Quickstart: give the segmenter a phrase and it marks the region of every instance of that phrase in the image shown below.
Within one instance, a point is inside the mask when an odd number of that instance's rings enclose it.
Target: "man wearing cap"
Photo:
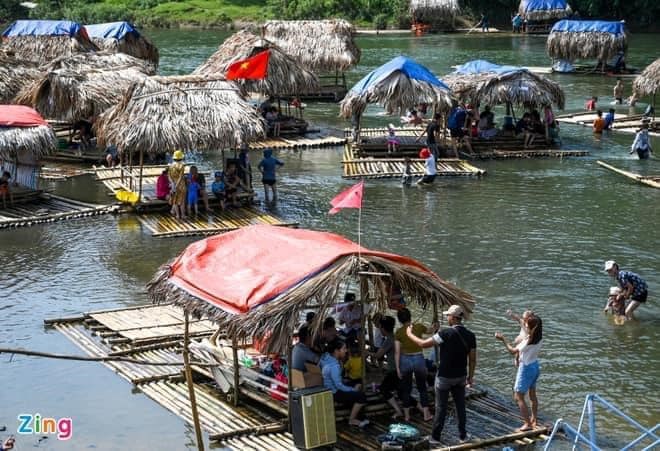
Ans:
[[[630,299],[626,307],[625,312],[626,319],[632,319],[633,313],[641,304],[646,302],[648,295],[647,283],[637,274],[633,272],[620,270],[618,265],[613,259],[605,262],[604,270],[607,274],[616,279],[621,289],[621,293],[617,295],[617,301],[624,301]]]
[[[423,148],[420,152],[419,157],[425,160],[425,171],[424,176],[419,179],[416,183],[419,184],[429,184],[433,183],[434,179],[436,178],[437,172],[436,159],[432,153],[430,152],[428,148]]]
[[[464,317],[463,307],[453,304],[448,310],[443,312],[450,327],[439,330],[431,337],[426,339],[421,339],[413,334],[410,327],[407,331],[408,338],[423,348],[434,346],[440,347],[438,368],[435,383],[435,414],[430,442],[432,446],[439,444],[445,420],[447,410],[449,393],[451,393],[455,403],[458,421],[459,436],[462,441],[466,441],[468,437],[466,429],[465,385],[472,385],[476,366],[476,336],[461,323]]]

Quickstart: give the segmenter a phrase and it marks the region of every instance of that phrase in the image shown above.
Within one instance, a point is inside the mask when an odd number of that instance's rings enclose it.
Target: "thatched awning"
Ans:
[[[457,0],[411,0],[410,2],[409,11],[414,20],[431,24],[451,22],[451,20],[461,11]]]
[[[96,70],[81,72],[75,72],[69,69],[58,69],[45,74],[21,92],[15,99],[16,103],[31,106],[44,116],[50,119],[74,123],[82,119],[87,119],[97,116],[109,108],[120,102],[133,83],[146,79],[147,75],[133,69],[107,70]]]
[[[267,49],[270,51],[267,74],[266,78],[262,80],[237,80],[247,91],[273,95],[293,95],[318,91],[319,87],[318,78],[291,57],[283,52],[278,46],[247,31],[242,30],[229,37],[209,59],[192,72],[197,75],[224,76],[228,68],[232,64],[250,57]]]
[[[55,152],[57,143],[56,137],[50,125],[33,109],[25,106],[13,105],[0,105],[0,158],[14,160],[22,153],[29,152],[35,160],[39,160],[42,156]]]
[[[258,225],[244,228],[195,242],[187,247],[180,256],[161,268],[147,286],[150,298],[155,303],[173,302],[194,315],[206,316],[215,321],[230,338],[245,341],[269,336],[268,347],[270,351],[286,351],[301,313],[311,305],[319,311],[317,326],[324,316],[333,312],[335,304],[342,302],[340,295],[347,282],[359,282],[359,271],[386,273],[391,277],[367,276],[368,298],[362,300],[375,305],[377,311],[386,312],[391,294],[391,283],[400,288],[408,304],[425,308],[436,302],[440,307],[458,303],[470,314],[475,303],[469,294],[442,279],[422,264],[410,258],[363,248],[341,236],[325,232]]]
[[[90,52],[97,51],[99,47],[92,43],[83,27],[74,22],[68,21],[42,20],[19,20],[10,25],[2,34],[2,47],[6,50],[13,51],[18,58],[36,62],[40,64],[46,64],[58,57],[71,55],[80,52]]]
[[[15,103],[14,98],[27,86],[41,77],[43,72],[36,63],[17,59],[4,53],[0,53],[0,104],[6,104]]]
[[[340,104],[341,115],[346,118],[356,115],[361,115],[369,103],[376,103],[384,107],[388,113],[402,112],[422,103],[433,105],[437,111],[445,111],[451,109],[451,96],[447,86],[425,67],[404,56],[399,56],[371,72],[356,84],[347,94]]]
[[[640,75],[636,77],[633,83],[633,90],[638,96],[653,95],[657,92],[660,87],[660,57],[644,69]]]
[[[94,125],[100,146],[116,145],[120,151],[140,151],[154,155],[178,149],[187,150],[220,149],[236,147],[249,140],[265,135],[264,121],[243,97],[239,86],[220,77],[188,76],[154,76],[138,83],[133,84],[120,103],[103,113]]]
[[[608,61],[618,54],[627,52],[627,36],[624,22],[592,21],[562,20],[554,25],[547,39],[546,48],[548,54],[551,58],[569,61],[574,61],[578,59],[597,59],[601,61]]]
[[[523,18],[529,21],[546,21],[562,19],[571,15],[572,11],[566,0],[521,0],[520,3],[518,12]]]
[[[159,53],[158,48],[154,45],[131,24],[128,22],[117,22],[88,25],[84,27],[90,38],[100,49],[111,52],[128,54],[137,58],[146,60],[152,63],[156,69],[159,62]]]
[[[89,53],[80,53],[61,57],[54,60],[44,68],[48,71],[61,69],[65,69],[77,72],[84,72],[92,70],[114,70],[131,69],[139,71],[147,75],[155,75],[156,71],[156,66],[149,61],[126,54],[103,51]]]
[[[342,19],[334,19],[330,20],[310,20],[288,21],[270,20],[263,25],[263,36],[278,46],[286,53],[311,70],[317,72],[327,72],[344,71],[359,62],[361,53],[354,39],[355,29],[351,23]]]
[[[543,76],[532,72],[525,68],[513,66],[501,66],[482,60],[475,60],[458,67],[456,71],[443,77],[455,96],[467,103],[484,105],[511,104],[537,108],[546,105],[555,105],[560,109],[564,108],[565,97],[563,90],[559,84]]]

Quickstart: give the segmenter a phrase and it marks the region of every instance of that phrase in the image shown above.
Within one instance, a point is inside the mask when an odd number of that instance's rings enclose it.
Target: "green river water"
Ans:
[[[660,337],[660,278],[658,222],[660,215],[660,192],[599,168],[597,158],[640,173],[660,173],[658,159],[640,162],[627,154],[633,135],[619,134],[595,138],[588,128],[561,125],[564,148],[591,150],[590,157],[580,158],[476,162],[489,173],[483,178],[440,178],[431,188],[402,188],[397,181],[367,181],[362,220],[364,245],[416,257],[449,281],[472,293],[478,301],[475,316],[467,325],[477,333],[479,354],[476,380],[509,392],[515,372],[510,357],[492,335],[499,330],[512,337],[518,329],[503,317],[506,310],[534,309],[544,320],[544,346],[541,356],[542,373],[538,388],[541,410],[547,419],[563,418],[576,425],[586,393],[600,393],[645,425],[659,423]],[[57,331],[43,329],[43,318],[71,316],[87,311],[145,303],[144,285],[160,265],[176,255],[195,238],[152,239],[133,216],[106,216],[0,232],[0,296],[0,346],[73,354],[82,352]],[[0,437],[16,432],[19,413],[73,419],[73,438],[67,442],[19,435],[16,449],[194,450],[192,429],[99,363],[83,363],[2,355],[0,359],[0,425],[7,428]],[[441,76],[467,60],[481,58],[500,63],[541,66],[549,64],[544,52],[545,37],[477,35],[389,36],[359,37],[363,61],[347,75],[352,83],[377,66],[402,53],[415,58]],[[341,148],[276,152],[285,163],[281,171],[281,201],[272,211],[307,228],[329,230],[357,240],[357,212],[349,211],[328,217],[329,199],[350,184],[341,179]],[[212,53],[228,34],[217,31],[152,31],[150,35],[161,50],[161,70],[163,74],[188,73]],[[638,320],[619,327],[601,312],[611,280],[602,272],[603,261],[612,258],[644,277],[649,285],[649,302],[638,309]],[[601,107],[610,108],[613,77],[554,75],[567,92],[567,111],[579,110],[588,96],[599,95]],[[105,190],[86,176],[51,185],[58,193],[89,201],[106,202]],[[657,57],[657,35],[632,35],[628,63],[643,68]],[[338,118],[336,104],[309,104],[305,114],[316,127],[337,130],[348,125]],[[620,421],[601,415],[600,429],[615,437],[633,439],[635,433]],[[206,171],[219,167],[219,156],[208,153],[197,158]],[[378,107],[367,110],[367,125],[386,124],[393,119],[380,117]],[[631,87],[626,79],[626,96]]]

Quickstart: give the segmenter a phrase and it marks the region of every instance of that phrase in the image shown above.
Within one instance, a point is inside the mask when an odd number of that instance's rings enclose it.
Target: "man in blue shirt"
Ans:
[[[613,129],[612,128],[615,116],[615,110],[611,108],[604,118],[605,124],[604,129],[609,130]]]
[[[272,191],[273,196],[272,199],[274,203],[277,199],[276,178],[276,170],[278,166],[283,166],[284,163],[272,156],[272,149],[269,148],[264,150],[264,157],[261,161],[258,166],[259,171],[262,173],[262,182],[264,185],[265,197],[265,201],[269,203],[269,195],[268,197],[269,186]]]
[[[638,308],[640,304],[646,302],[648,295],[647,283],[637,274],[630,271],[624,271],[620,270],[618,265],[613,259],[605,262],[604,270],[607,274],[616,279],[621,289],[621,293],[617,296],[617,300],[625,300],[630,299],[625,310],[626,319],[632,319],[634,311]]]

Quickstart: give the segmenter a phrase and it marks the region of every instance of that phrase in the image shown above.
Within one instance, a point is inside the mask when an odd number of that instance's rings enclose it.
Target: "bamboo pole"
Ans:
[[[186,310],[184,322],[184,340],[183,355],[185,372],[189,395],[193,420],[195,430],[197,445],[199,451],[204,451],[204,446],[196,401],[194,389],[194,385],[189,358],[189,315]]]
[[[239,396],[239,370],[240,372],[238,356],[237,341],[233,337],[232,342],[233,369],[234,387],[234,391],[233,402],[234,406],[238,406]]]
[[[140,157],[139,155],[140,160],[139,164],[140,164],[139,175],[138,184],[139,182],[138,193],[138,204],[142,199],[143,181],[144,153],[142,149],[140,149]]]
[[[368,296],[368,285],[366,276],[360,274],[360,300],[359,304],[361,316],[360,320],[359,345],[361,352],[362,369],[361,367],[362,390],[364,393],[366,384],[366,361],[365,338],[364,334],[365,328],[365,309],[364,311],[365,302]]]
[[[287,346],[287,365],[289,369],[289,373],[287,378],[288,386],[287,391],[288,401],[287,406],[288,432],[293,432],[292,423],[291,419],[292,419],[293,414],[292,410],[293,406],[292,393],[293,388],[292,381],[291,373],[292,363],[292,352],[293,348],[289,342]]]

